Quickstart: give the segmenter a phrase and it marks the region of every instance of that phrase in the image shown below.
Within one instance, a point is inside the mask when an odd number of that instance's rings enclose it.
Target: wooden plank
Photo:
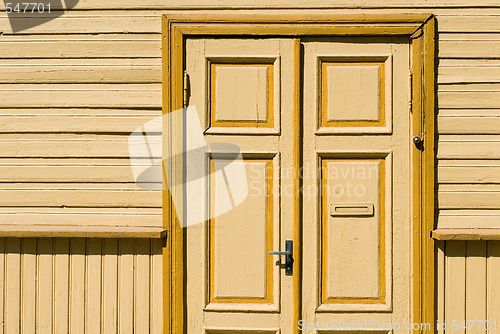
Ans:
[[[127,139],[116,136],[112,138],[92,138],[92,136],[84,136],[87,138],[78,139],[69,137],[58,139],[43,138],[37,139],[5,139],[0,142],[0,157],[10,158],[39,157],[50,157],[57,158],[64,157],[99,158],[130,158],[129,143]],[[135,153],[134,157],[150,158],[149,153],[143,151],[143,146],[133,142],[130,146]],[[150,137],[147,138],[151,144],[156,146],[161,144],[161,136]],[[152,158],[162,158],[157,155]]]
[[[450,90],[446,91],[439,91],[438,96],[439,108],[451,108],[455,109],[462,108],[498,108],[498,102],[500,98],[500,91],[472,90],[469,91],[465,90]]]
[[[438,182],[441,183],[480,183],[500,183],[500,165],[462,165],[457,160],[455,165],[444,166],[440,164],[438,166]]]
[[[27,58],[31,59],[64,58],[160,58],[160,34],[150,35],[138,35],[124,34],[122,35],[98,35],[98,37],[92,37],[92,35],[69,36],[59,35],[46,35],[34,38],[21,38],[16,35],[11,36],[7,35],[2,37],[2,42],[0,46],[0,59],[18,59]]]
[[[52,226],[48,225],[42,226],[0,225],[0,236],[5,237],[46,237],[77,238],[81,237],[96,238],[144,238],[148,239],[153,238],[165,238],[165,229],[161,227],[132,227],[110,226]]]
[[[500,15],[488,15],[485,10],[484,15],[446,15],[438,16],[439,28],[439,32],[465,32],[469,33],[474,32],[500,32]]]
[[[88,238],[86,247],[87,251],[86,256],[86,287],[85,304],[86,308],[85,313],[85,333],[101,333],[102,292],[102,239],[94,238]]]
[[[457,228],[500,228],[500,210],[489,209],[479,210],[455,209],[443,209],[439,211],[438,220],[438,228],[450,229]]]
[[[69,315],[70,329],[71,333],[83,333],[85,324],[85,269],[86,243],[84,238],[75,238],[70,240],[70,292],[71,290],[70,299],[70,311]]]
[[[500,140],[497,136],[485,137],[475,137],[471,134],[465,138],[463,136],[459,138],[452,136],[440,135],[438,143],[438,153],[437,155],[438,159],[500,159]]]
[[[131,183],[135,182],[131,166],[38,166],[0,165],[0,182],[67,182],[110,183]]]
[[[36,333],[36,296],[37,268],[36,263],[37,243],[37,239],[21,239],[22,247],[22,282],[21,280],[22,289],[21,293],[22,303],[21,326],[23,334]]]
[[[110,116],[108,117],[128,116],[137,117],[137,116],[154,118],[162,115],[161,108],[117,108],[80,108],[76,107],[74,108],[70,107],[66,108],[46,108],[38,107],[36,108],[3,108],[1,114],[3,117],[12,116],[76,116]]]
[[[437,323],[444,323],[445,319],[445,312],[446,280],[445,282],[446,275],[445,264],[446,266],[445,248],[446,246],[444,241],[436,241],[437,258],[436,265],[437,296],[437,313],[436,311],[437,319]],[[444,334],[445,332],[444,328],[441,325],[436,328],[438,334]]]
[[[160,29],[161,19],[161,12],[153,10],[131,11],[125,10],[119,11],[115,10],[108,12],[104,16],[102,11],[81,11],[77,8],[67,11],[61,16],[39,25],[23,30],[22,34],[58,34],[62,33],[69,34],[100,33],[98,34],[113,33],[158,33]],[[0,17],[0,30],[6,35],[12,33],[11,25],[24,26],[35,18],[40,20],[44,18],[55,17],[48,13],[23,13],[9,20],[6,13],[2,11]]]
[[[6,269],[5,278],[5,297],[4,301],[5,307],[5,333],[11,333],[16,334],[20,333],[21,303],[21,240],[16,238],[17,239],[6,239],[6,257],[5,271]]]
[[[59,238],[54,240],[54,333],[67,333],[69,330],[69,315],[70,310],[69,306],[70,296],[72,292],[70,288],[70,241],[68,238]]]
[[[143,239],[136,241],[136,252],[135,259],[136,263],[135,278],[135,292],[134,299],[135,303],[134,307],[135,321],[135,333],[140,333],[149,332],[150,328],[150,289],[151,278],[150,280],[151,270],[150,263],[151,245],[150,240]]]
[[[137,117],[125,116],[96,116],[18,116],[0,116],[0,133],[32,133],[36,132],[65,133],[114,133],[129,134],[145,123],[152,120],[154,117],[135,116]]]
[[[151,265],[152,269],[151,273],[150,306],[150,334],[163,334],[163,260],[162,255],[163,241],[158,239],[151,239]]]
[[[438,132],[441,134],[500,134],[500,115],[497,117],[452,117],[438,116]]]
[[[500,242],[488,242],[487,251],[488,257],[487,262],[487,318],[490,322],[497,321],[498,323],[498,314],[500,314],[500,286],[498,282],[500,279]],[[490,327],[488,331],[489,334],[498,334],[500,331],[497,324],[494,328],[492,323],[490,323]]]
[[[118,297],[117,293],[118,275],[118,241],[113,239],[105,239],[103,247],[102,281],[103,279],[102,294],[103,303],[102,308],[102,332],[107,333],[117,333]]]
[[[498,117],[500,114],[500,108],[480,109],[468,109],[466,107],[459,109],[439,109],[439,116],[448,117]]]
[[[453,321],[459,325],[465,320],[466,286],[466,270],[465,266],[466,252],[466,241],[457,241],[455,242],[446,242],[446,290],[445,313],[445,319],[449,322]],[[465,330],[459,328],[453,332],[459,334],[465,334]]]
[[[118,83],[122,84],[141,83],[161,83],[161,65],[158,58],[139,58],[105,59],[94,60],[90,59],[6,59],[1,62],[0,69],[2,76],[0,79],[0,83],[10,84],[14,83],[21,84],[29,84],[36,83],[41,84],[54,83],[52,84],[63,83],[71,84],[80,83]]]
[[[53,300],[54,296],[53,283],[53,239],[49,238],[40,238],[38,241],[38,246],[37,253],[38,259],[37,266],[38,270],[37,275],[37,289],[38,293],[37,304],[37,333],[51,333],[53,330]]]
[[[161,85],[157,84],[2,84],[0,87],[0,94],[9,98],[0,100],[0,108],[24,108],[63,107],[110,108],[159,108],[161,105]]]
[[[479,240],[500,240],[500,228],[494,228],[490,229],[470,228],[465,229],[461,228],[454,228],[446,229],[440,228],[432,231],[432,238],[436,240],[460,240],[462,241],[467,240],[471,241],[472,240],[478,241]]]
[[[486,247],[487,243],[483,241],[467,241],[467,247],[466,270],[466,320],[485,320],[487,316],[486,312],[487,304],[486,293],[487,295],[487,268]],[[486,332],[484,326],[480,326],[476,323],[472,324],[468,322],[467,327],[467,334],[485,334]]]
[[[472,209],[496,209],[500,208],[500,191],[470,191],[464,190],[462,191],[440,191],[438,194],[439,209],[455,208]]]
[[[480,83],[500,83],[500,65],[495,66],[439,66],[438,71],[438,84],[457,84]]]
[[[161,192],[157,191],[148,191],[142,190],[136,191],[114,190],[0,190],[0,206],[14,206],[61,207],[157,207],[161,207]]]
[[[115,208],[111,209],[101,208],[35,208],[31,207],[21,208],[17,207],[5,208],[0,208],[0,223],[4,225],[26,225],[30,226],[39,225],[50,225],[55,227],[59,225],[74,226],[113,226],[132,227],[136,226],[153,227],[162,227],[162,221],[161,208]]]
[[[495,59],[500,58],[500,40],[496,38],[477,40],[446,40],[440,38],[439,43],[439,58],[476,58]]]
[[[119,240],[119,259],[118,300],[118,332],[121,333],[128,334],[139,333],[134,331],[134,278],[135,274],[134,255],[134,240],[130,239],[123,240]]]

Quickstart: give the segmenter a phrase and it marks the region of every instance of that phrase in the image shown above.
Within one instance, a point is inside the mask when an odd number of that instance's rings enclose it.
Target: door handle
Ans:
[[[272,255],[280,255],[278,256],[284,255],[285,257],[285,275],[289,275],[287,276],[293,275],[293,241],[291,240],[286,240],[285,243],[285,252],[279,251],[270,251],[269,254]]]

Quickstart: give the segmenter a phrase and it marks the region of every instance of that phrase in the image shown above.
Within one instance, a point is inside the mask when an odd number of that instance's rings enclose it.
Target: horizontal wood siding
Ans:
[[[9,21],[3,11],[0,18],[0,78],[0,223],[12,225],[45,225],[64,226],[79,225],[115,227],[162,226],[161,191],[141,190],[135,185],[129,158],[128,135],[139,126],[161,114],[161,69],[160,30],[161,14],[148,10],[140,12],[119,11],[108,13],[98,11],[70,13],[17,35],[9,33]],[[162,240],[152,239],[46,238],[2,238],[0,245],[0,333],[162,333],[163,323],[162,276]],[[161,133],[151,140],[161,143]]]

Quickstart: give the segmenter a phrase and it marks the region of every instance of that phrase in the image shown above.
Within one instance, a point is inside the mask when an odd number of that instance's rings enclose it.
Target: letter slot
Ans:
[[[366,216],[374,216],[374,205],[370,203],[352,203],[350,204],[330,204],[330,216],[357,216],[361,217]]]

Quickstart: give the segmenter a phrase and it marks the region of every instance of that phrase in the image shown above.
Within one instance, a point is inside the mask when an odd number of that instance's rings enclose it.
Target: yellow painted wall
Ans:
[[[161,192],[136,189],[128,164],[127,134],[145,121],[161,114],[161,14],[169,9],[194,9],[268,8],[325,8],[337,14],[434,13],[438,22],[439,56],[438,79],[438,190],[440,227],[500,227],[500,3],[496,0],[469,1],[461,0],[424,1],[394,0],[371,1],[281,0],[191,0],[187,1],[133,0],[104,1],[98,0],[80,0],[76,7],[59,18],[13,35],[2,2],[0,10],[0,116],[0,223],[17,224],[94,224],[112,225],[125,222],[130,225],[161,226]],[[162,320],[161,285],[161,243],[157,240],[50,239],[8,239],[0,239],[0,302],[3,333],[67,333],[68,328],[77,334],[87,325],[87,333],[109,332],[131,333],[134,326],[137,333],[160,333]],[[448,241],[440,254],[438,272],[464,272],[465,251],[483,246],[471,243],[467,250],[450,250],[465,245]],[[461,281],[467,276],[451,276],[440,282],[441,292],[455,285],[464,292],[472,286]],[[478,260],[498,268],[500,255],[497,250]],[[448,303],[466,303],[450,295]],[[446,307],[442,297],[439,301],[440,310]],[[493,241],[488,247],[496,247]]]

